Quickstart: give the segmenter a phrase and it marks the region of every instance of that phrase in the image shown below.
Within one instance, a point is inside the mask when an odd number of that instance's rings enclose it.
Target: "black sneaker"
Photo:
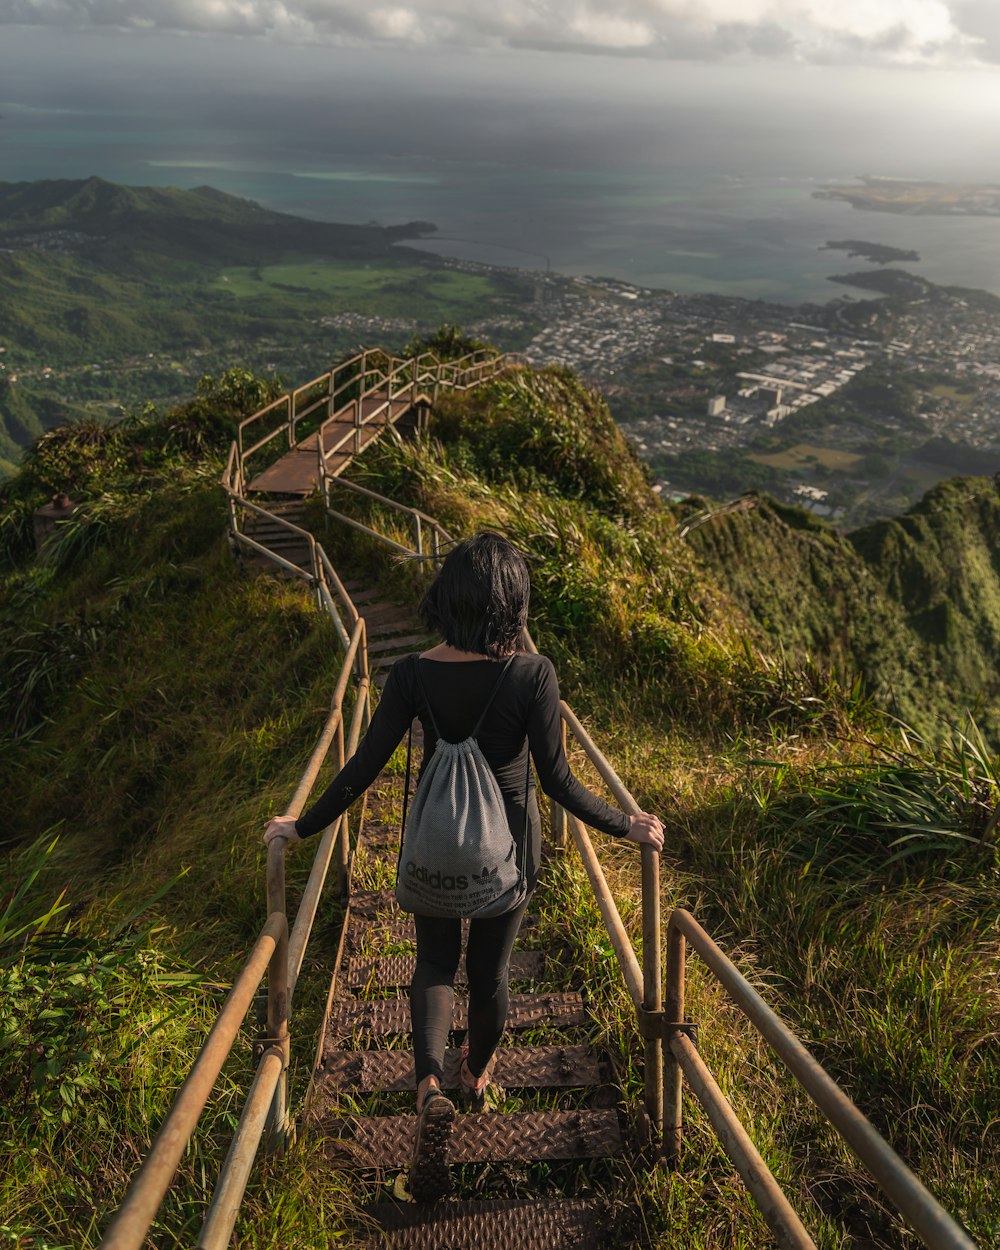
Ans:
[[[417,1117],[415,1143],[409,1169],[408,1188],[413,1199],[419,1202],[432,1202],[450,1193],[452,1189],[451,1173],[447,1158],[451,1132],[455,1116],[455,1106],[440,1090],[432,1088],[428,1091],[421,1110]]]

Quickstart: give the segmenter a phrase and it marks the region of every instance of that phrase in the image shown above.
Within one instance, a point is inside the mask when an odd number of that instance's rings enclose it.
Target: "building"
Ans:
[[[726,397],[723,395],[716,395],[709,398],[707,404],[707,415],[714,417],[723,415],[726,407]]]

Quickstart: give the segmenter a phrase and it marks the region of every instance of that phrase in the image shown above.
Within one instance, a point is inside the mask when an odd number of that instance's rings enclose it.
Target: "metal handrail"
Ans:
[[[131,1182],[125,1198],[100,1242],[100,1250],[138,1250],[171,1182],[206,1102],[237,1037],[240,1026],[274,953],[287,938],[287,919],[282,913],[272,913],[262,929],[249,958],[234,984],[171,1109],[156,1136],[140,1169]]]
[[[672,1055],[715,1124],[718,1118],[720,1140],[745,1181],[781,1245],[796,1249],[814,1246],[795,1216],[798,1231],[775,1203],[775,1183],[748,1141],[730,1104],[718,1089],[684,1030],[684,968],[687,942],[691,944],[737,1006],[795,1078],[925,1244],[935,1250],[977,1250],[974,1242],[940,1205],[850,1099],[747,980],[688,911],[676,907],[668,923],[668,1001],[673,1019],[664,1021],[664,1038]],[[668,1147],[675,1163],[681,1136],[680,1098],[674,1108]]]

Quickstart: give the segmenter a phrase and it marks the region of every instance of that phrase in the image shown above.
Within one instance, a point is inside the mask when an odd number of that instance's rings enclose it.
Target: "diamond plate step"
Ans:
[[[407,648],[415,650],[419,647],[425,649],[431,640],[431,635],[418,633],[371,643],[368,646],[369,655],[387,651],[391,651],[395,648]]]
[[[391,849],[397,853],[399,849],[400,830],[397,824],[390,826],[382,826],[366,825],[362,839],[358,845],[358,852],[362,854]]]
[[[378,919],[404,915],[400,912],[393,890],[379,890],[377,891],[356,891],[351,894],[350,901],[352,916],[358,919]],[[406,915],[407,923],[411,923],[410,917]]]
[[[410,1033],[410,1005],[407,999],[374,1000],[335,999],[331,1012],[326,1041],[326,1050],[332,1050],[334,1040],[358,1032],[377,1034]],[[586,1024],[588,1019],[581,994],[574,992],[511,996],[507,1029],[520,1030],[543,1025],[566,1027]],[[466,1028],[467,1006],[466,1000],[456,1000],[453,1013],[453,1030]]]
[[[348,988],[355,990],[371,987],[384,988],[408,987],[412,981],[416,962],[415,956],[402,955],[373,959],[352,959],[349,963],[346,982]],[[511,956],[510,965],[511,978],[517,980],[537,980],[544,973],[545,957],[542,951],[516,952]],[[457,972],[454,984],[465,984],[466,974],[463,962]]]
[[[388,913],[358,917],[356,913],[352,916],[353,923],[349,934],[351,949],[355,949],[363,937],[386,943],[415,943],[415,930],[412,919],[408,914],[398,912],[394,915]],[[522,919],[519,936],[538,927],[538,917],[532,913]],[[463,933],[467,932],[467,925],[463,923]]]
[[[501,1087],[514,1089],[543,1088],[577,1088],[601,1084],[602,1077],[598,1052],[586,1046],[552,1046],[548,1047],[503,1048],[497,1051],[494,1077]],[[366,1092],[390,1092],[412,1090],[415,1086],[412,1052],[408,1050],[378,1051],[374,1050],[348,1051],[331,1051],[321,1066],[317,1094],[321,1106],[325,1095],[334,1096],[338,1090],[351,1089]],[[458,1089],[461,1050],[453,1048],[445,1052],[444,1088]]]
[[[520,1161],[539,1161],[596,1158],[618,1154],[623,1144],[617,1113],[613,1110],[588,1111],[533,1112],[516,1114],[465,1114],[455,1117],[448,1153],[450,1164]],[[413,1149],[416,1115],[388,1117],[332,1117],[322,1122],[324,1152],[333,1166],[363,1168],[399,1167],[408,1163]]]
[[[532,1201],[518,1200],[443,1202],[430,1205],[384,1203],[368,1207],[366,1212],[388,1236],[388,1244],[399,1250],[526,1250],[596,1250],[610,1242],[610,1216],[604,1204],[587,1200]],[[380,1237],[362,1243],[367,1247],[382,1249],[387,1243]]]
[[[408,925],[412,925],[412,917],[407,913],[402,913],[397,904],[393,890],[359,890],[351,893],[350,902],[353,920],[359,922],[376,920],[383,921],[402,918]],[[520,929],[521,933],[538,925],[538,915],[530,912],[522,918]]]

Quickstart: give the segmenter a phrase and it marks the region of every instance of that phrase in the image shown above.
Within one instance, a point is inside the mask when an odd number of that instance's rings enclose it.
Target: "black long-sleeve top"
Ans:
[[[435,722],[446,741],[461,741],[472,733],[505,665],[489,658],[478,661],[438,661],[412,654],[397,661],[391,670],[380,701],[356,753],[317,800],[295,823],[300,837],[312,836],[329,825],[373,783],[416,717],[423,727],[425,761],[430,758],[436,743]],[[571,773],[562,744],[558,681],[551,661],[547,657],[525,654],[514,657],[476,739],[495,776],[508,808],[523,812],[529,748],[543,791],[584,822],[613,836],[623,836],[629,829],[629,816],[591,793]]]

